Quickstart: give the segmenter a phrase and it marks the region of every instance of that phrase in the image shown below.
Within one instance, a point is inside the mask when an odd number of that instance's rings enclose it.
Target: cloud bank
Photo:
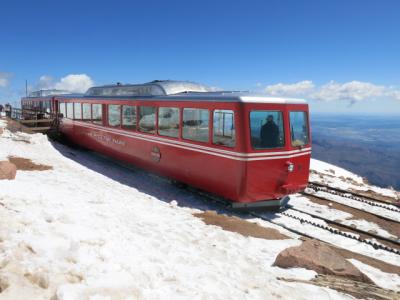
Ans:
[[[290,84],[284,83],[279,83],[267,86],[263,89],[268,95],[275,96],[302,97],[315,100],[324,101],[346,101],[352,104],[359,102],[368,100],[387,99],[393,99],[400,100],[400,89],[381,85],[377,85],[369,82],[353,81],[343,83],[339,83],[335,81],[331,81],[325,84],[318,86],[309,80],[306,80]]]
[[[1,72],[0,73],[0,88],[4,88],[7,87],[9,83],[10,75],[9,73]]]
[[[88,75],[84,74],[69,74],[58,81],[54,81],[52,77],[48,75],[44,75],[40,77],[38,82],[34,89],[36,90],[45,89],[54,89],[63,90],[71,92],[82,93],[87,91],[87,89],[93,86],[94,82]]]

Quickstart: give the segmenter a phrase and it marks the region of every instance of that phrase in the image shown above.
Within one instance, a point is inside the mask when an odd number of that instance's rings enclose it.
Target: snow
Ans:
[[[38,172],[18,171],[16,180],[0,180],[0,279],[9,285],[0,295],[3,299],[49,299],[55,297],[59,300],[82,299],[291,299],[313,299],[317,294],[319,299],[353,299],[348,296],[327,288],[323,288],[308,284],[280,281],[277,277],[307,280],[315,277],[315,272],[303,269],[282,269],[271,266],[279,252],[288,247],[299,245],[301,241],[296,239],[278,240],[267,240],[241,236],[214,226],[207,226],[191,213],[211,208],[191,193],[177,188],[156,177],[139,170],[128,170],[91,153],[75,150],[49,141],[41,134],[28,135],[19,133],[13,134],[6,130],[0,138],[0,161],[12,155],[31,159],[35,162],[52,166],[52,170]],[[267,227],[269,222],[258,221]],[[23,138],[31,143],[20,142]]]
[[[396,199],[399,197],[395,190],[387,188],[382,188],[365,183],[362,177],[344,169],[325,162],[320,161],[315,159],[311,159],[310,166],[310,170],[317,172],[317,174],[311,172],[309,178],[310,182],[318,182],[327,184],[332,187],[347,190],[351,189],[361,191],[366,191],[370,190],[379,194]]]
[[[362,272],[370,278],[374,283],[380,287],[385,289],[389,289],[400,293],[400,276],[397,274],[383,272],[380,270],[369,265],[363,263],[355,259],[349,259],[350,262]]]

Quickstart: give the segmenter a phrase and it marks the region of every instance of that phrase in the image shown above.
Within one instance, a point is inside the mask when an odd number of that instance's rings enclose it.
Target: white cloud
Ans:
[[[332,81],[322,86],[311,96],[317,100],[329,101],[346,100],[352,103],[369,99],[374,99],[379,98],[385,95],[385,87],[372,84],[367,82],[353,81],[341,84],[334,81]]]
[[[7,87],[9,83],[10,75],[9,73],[1,72],[0,73],[0,88],[2,88]]]
[[[35,89],[54,89],[65,90],[71,92],[82,93],[87,91],[87,89],[94,85],[94,81],[86,74],[70,74],[57,81],[59,82],[54,82],[54,79],[48,75],[44,75],[39,78],[39,82],[36,84]]]
[[[400,89],[396,88],[373,84],[369,82],[353,81],[343,83],[339,83],[334,80],[320,86],[316,86],[312,81],[307,80],[288,84],[281,83],[265,86],[265,92],[270,95],[275,96],[280,96],[303,97],[310,99],[322,101],[346,101],[352,104],[362,101],[381,99],[393,99],[400,100]]]
[[[308,93],[313,90],[315,86],[314,85],[312,81],[306,80],[305,81],[301,81],[296,83],[291,84],[277,83],[279,84],[270,85],[265,88],[265,92],[266,92],[271,95],[276,96],[295,96],[304,95]]]

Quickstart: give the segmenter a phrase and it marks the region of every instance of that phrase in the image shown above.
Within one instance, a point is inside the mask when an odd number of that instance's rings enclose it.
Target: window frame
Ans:
[[[120,104],[107,104],[107,125],[108,127],[117,128],[121,128],[122,122],[121,114],[122,112],[122,108],[121,110],[122,105]],[[118,106],[119,108],[119,124],[115,125],[110,124],[110,107],[113,106]]]
[[[87,122],[92,123],[93,119],[92,121],[92,107],[91,103],[85,102],[83,103],[82,104],[82,120],[83,122]],[[88,120],[84,119],[84,105],[88,105],[89,107],[90,118]]]
[[[298,147],[303,148],[309,146],[311,142],[310,135],[309,116],[308,112],[303,110],[289,110],[288,113],[289,132],[290,143],[291,147],[300,148]],[[305,117],[305,123],[307,127],[307,143],[303,144],[305,145],[297,146],[293,145],[292,134],[292,125],[290,113],[292,112],[297,113],[302,112]]]
[[[188,141],[204,144],[211,144],[212,142],[212,137],[211,139],[212,133],[212,121],[213,114],[211,114],[211,110],[209,108],[197,107],[183,107],[181,110],[182,117],[181,118],[181,136],[180,134],[181,139]],[[205,141],[193,139],[185,137],[184,136],[184,127],[185,129],[184,120],[184,113],[185,109],[196,110],[206,110],[208,113],[207,140]],[[211,127],[210,125],[211,122]]]
[[[58,113],[58,114],[62,114],[62,118],[66,117],[66,103],[64,102],[59,102]],[[61,111],[61,104],[62,104],[64,108],[62,112]]]
[[[184,110],[179,107],[175,106],[158,106],[157,109],[157,135],[164,137],[170,138],[179,139],[182,137],[182,127],[183,129],[182,117],[181,112]],[[177,109],[178,111],[178,121],[177,123],[178,127],[178,131],[176,136],[165,135],[165,134],[160,133],[160,128],[159,124],[160,118],[160,109]]]
[[[251,109],[248,114],[249,127],[248,125],[248,127],[250,140],[249,139],[250,145],[252,150],[257,151],[271,151],[283,149],[287,146],[286,135],[287,135],[285,131],[286,129],[286,125],[287,114],[286,110],[281,110],[277,109],[273,110],[257,109]],[[283,145],[278,147],[270,148],[255,148],[252,141],[252,137],[251,118],[251,113],[254,112],[280,112],[282,116],[282,125],[283,141]]]
[[[138,104],[137,107],[137,128],[136,130],[141,133],[152,135],[158,135],[158,110],[158,106],[154,104],[150,104],[146,105]],[[142,107],[149,107],[154,108],[154,132],[146,131],[142,131],[140,126],[141,116]]]
[[[74,106],[73,104],[75,103],[71,102],[66,102],[66,118],[72,120],[74,119]],[[69,106],[72,107],[72,117],[69,116],[69,113],[70,109],[68,108]]]
[[[91,103],[91,122],[96,125],[104,126],[104,122],[103,105],[105,104],[99,103]],[[93,116],[93,105],[100,105],[101,109],[100,108],[101,116],[101,120],[95,120]]]
[[[138,131],[138,106],[140,105],[133,104],[135,105],[126,104],[122,104],[121,107],[121,128],[125,130],[136,131]],[[135,110],[135,120],[134,124],[135,128],[129,128],[125,126],[133,126],[131,125],[124,125],[123,121],[124,121],[123,115],[124,107],[133,107]]]
[[[211,112],[212,119],[211,122],[212,125],[211,132],[212,139],[211,140],[212,145],[216,146],[221,147],[232,149],[236,148],[237,144],[236,127],[236,117],[235,117],[237,114],[234,108],[213,108]],[[214,124],[215,120],[214,115],[216,111],[231,111],[232,113],[233,126],[232,133],[233,131],[232,137],[234,142],[233,146],[231,146],[224,144],[217,144],[215,141],[215,129]]]
[[[77,120],[82,120],[82,103],[80,102],[73,102],[73,104],[74,118],[72,119]],[[80,118],[77,118],[76,115],[76,106],[80,106]]]

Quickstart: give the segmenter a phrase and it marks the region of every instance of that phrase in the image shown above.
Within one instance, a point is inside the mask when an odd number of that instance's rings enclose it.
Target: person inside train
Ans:
[[[274,121],[273,116],[274,115],[268,115],[267,119],[266,120],[267,122],[262,126],[260,136],[261,142],[261,146],[264,148],[273,148],[278,146],[279,132],[279,128]]]

